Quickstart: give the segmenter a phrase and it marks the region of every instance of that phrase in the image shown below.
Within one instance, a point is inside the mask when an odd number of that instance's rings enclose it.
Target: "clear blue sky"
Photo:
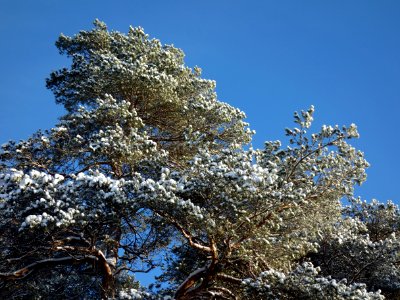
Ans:
[[[50,0],[44,1],[0,0],[0,61],[0,144],[10,139],[23,139],[39,128],[51,128],[63,112],[61,107],[56,106],[51,92],[45,89],[45,79],[51,71],[68,65],[68,61],[59,55],[54,43],[61,31],[69,36],[83,29],[90,29],[95,18],[105,21],[111,29],[127,32],[129,25],[141,26],[152,36],[183,49],[189,66],[199,65],[203,70],[204,77],[216,80],[219,99],[245,110],[252,128],[257,131],[253,145],[260,148],[265,140],[283,139],[283,128],[292,126],[292,111],[308,108],[313,103],[316,108],[316,131],[323,124],[357,124],[362,138],[354,144],[365,152],[371,167],[368,172],[368,182],[356,192],[366,199],[377,198],[382,201],[389,199],[399,201],[400,139],[398,124],[400,92],[400,1],[349,1],[264,1],[246,0],[158,1]]]

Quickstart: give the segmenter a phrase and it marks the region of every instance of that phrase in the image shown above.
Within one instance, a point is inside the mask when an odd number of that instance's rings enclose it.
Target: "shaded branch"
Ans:
[[[0,273],[0,279],[5,280],[16,280],[23,279],[37,271],[44,268],[51,266],[58,265],[62,265],[74,263],[79,263],[96,261],[98,259],[94,256],[73,257],[69,256],[67,257],[46,259],[35,262],[20,269],[13,272]]]

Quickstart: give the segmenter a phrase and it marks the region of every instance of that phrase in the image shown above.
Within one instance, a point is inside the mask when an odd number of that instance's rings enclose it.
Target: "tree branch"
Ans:
[[[0,279],[5,280],[17,280],[25,278],[35,272],[43,268],[54,265],[60,265],[74,263],[91,262],[98,259],[94,256],[84,256],[79,258],[75,257],[68,256],[68,257],[46,259],[35,262],[20,269],[13,272],[0,273]]]

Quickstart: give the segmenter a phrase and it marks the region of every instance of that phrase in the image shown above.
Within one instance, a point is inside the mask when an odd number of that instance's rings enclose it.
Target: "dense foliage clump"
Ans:
[[[0,155],[0,298],[31,299],[382,299],[397,299],[400,295],[400,276],[398,267],[400,218],[398,208],[392,203],[366,202],[353,197],[354,187],[365,181],[367,164],[362,153],[347,142],[358,137],[357,126],[323,126],[320,131],[310,134],[314,108],[294,114],[296,128],[286,130],[289,146],[282,147],[280,141],[266,142],[264,149],[245,149],[253,133],[244,121],[245,113],[217,99],[214,81],[202,79],[200,69],[185,67],[183,51],[150,38],[139,28],[131,28],[127,34],[107,30],[104,23],[95,20],[95,28],[70,37],[61,35],[56,44],[60,51],[72,59],[71,66],[52,73],[47,81],[47,86],[67,111],[54,128],[33,134],[31,138],[18,142],[11,141],[2,145]],[[142,286],[134,275],[155,269],[160,274],[150,287]],[[341,205],[345,198],[349,206]]]

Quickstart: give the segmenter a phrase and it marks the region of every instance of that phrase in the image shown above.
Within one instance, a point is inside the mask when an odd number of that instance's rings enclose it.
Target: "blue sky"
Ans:
[[[368,181],[356,192],[366,199],[377,198],[382,201],[392,199],[397,202],[400,198],[397,186],[400,168],[399,150],[400,142],[398,123],[400,92],[400,1],[352,1],[260,1],[209,0],[197,1],[132,1],[74,0],[44,1],[0,0],[1,69],[0,74],[0,144],[10,139],[24,139],[37,129],[51,128],[63,112],[62,108],[55,105],[52,93],[45,89],[45,79],[51,71],[68,65],[68,59],[59,55],[54,43],[61,32],[70,36],[82,29],[90,29],[95,18],[105,21],[111,29],[126,32],[130,25],[143,27],[150,36],[183,49],[189,66],[199,65],[202,69],[204,77],[216,80],[219,98],[245,111],[252,128],[257,132],[252,146],[262,147],[264,140],[284,139],[283,128],[292,126],[292,114],[294,110],[306,109],[312,104],[316,106],[315,131],[323,124],[338,125],[357,123],[362,138],[354,144],[365,153],[371,167],[368,171]]]

